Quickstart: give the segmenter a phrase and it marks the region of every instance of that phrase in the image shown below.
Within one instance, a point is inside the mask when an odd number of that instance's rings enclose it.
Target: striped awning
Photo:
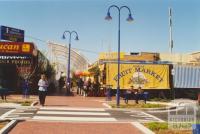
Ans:
[[[200,67],[184,65],[175,65],[173,66],[174,70],[174,76],[173,74],[174,86],[176,88],[200,88]]]

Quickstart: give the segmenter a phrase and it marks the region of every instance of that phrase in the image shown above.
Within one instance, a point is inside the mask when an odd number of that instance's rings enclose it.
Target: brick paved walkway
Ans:
[[[45,106],[59,106],[76,107],[82,107],[99,108],[104,108],[106,107],[101,104],[103,103],[99,101],[104,100],[106,99],[102,97],[97,98],[93,97],[74,96],[47,96],[46,99]]]
[[[54,121],[56,122],[50,121],[23,121],[25,122],[20,122],[13,128],[9,134],[142,134],[142,132],[129,123],[109,123],[103,122],[99,123],[89,122],[88,123],[84,122],[62,122]],[[73,96],[47,96],[46,100],[45,107],[72,107],[93,108],[104,108],[106,107],[101,104],[105,101],[105,97],[93,97]],[[34,99],[38,100],[37,96],[34,96]]]
[[[42,122],[29,121],[25,122],[21,122],[17,124],[17,126],[8,134],[143,134],[139,130],[130,124],[128,123],[74,123],[54,122]]]

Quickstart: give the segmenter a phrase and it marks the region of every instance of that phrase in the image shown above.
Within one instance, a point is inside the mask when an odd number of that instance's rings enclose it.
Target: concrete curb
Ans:
[[[162,111],[166,110],[170,110],[178,108],[175,106],[173,106],[171,107],[158,108],[137,108],[144,111],[153,111],[164,110]]]
[[[38,101],[34,101],[31,105],[31,107],[32,107],[38,104]]]
[[[128,110],[135,110],[142,111],[140,110],[145,111],[153,111],[164,110],[162,111],[175,109],[178,107],[176,106],[169,107],[157,108],[112,108],[109,104],[105,103],[102,104],[108,108],[108,109],[117,110],[127,111]]]
[[[145,134],[155,134],[155,133],[140,123],[138,122],[131,122],[132,125],[136,127]]]
[[[0,134],[8,134],[9,132],[18,122],[17,120],[13,120],[11,121],[5,126],[0,130]]]
[[[16,109],[12,109],[8,111],[0,116],[0,120],[5,120],[5,116],[6,117],[13,112],[17,110]]]

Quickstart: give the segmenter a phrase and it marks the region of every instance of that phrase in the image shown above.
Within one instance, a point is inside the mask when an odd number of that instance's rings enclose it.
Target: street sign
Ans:
[[[24,30],[17,29],[15,28],[4,26],[0,26],[0,40],[6,40],[16,42],[24,42]]]

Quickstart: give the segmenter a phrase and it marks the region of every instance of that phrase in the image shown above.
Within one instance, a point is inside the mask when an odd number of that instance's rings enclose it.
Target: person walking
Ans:
[[[90,77],[87,82],[87,87],[86,91],[87,97],[90,92],[91,94],[91,89],[92,83]]]
[[[100,85],[99,82],[95,80],[93,84],[93,96],[97,97],[98,96],[99,88]]]
[[[139,90],[137,89],[135,89],[134,92],[135,103],[138,104],[139,96]]]
[[[65,83],[64,78],[63,79],[62,75],[58,81],[59,85],[59,93],[62,93],[63,88]]]
[[[83,85],[83,83],[82,78],[78,78],[77,83],[77,95],[80,94],[81,94],[81,89]]]
[[[38,83],[39,89],[38,88],[39,92],[39,97],[40,105],[43,106],[44,106],[45,102],[45,100],[47,93],[48,82],[46,77],[45,74],[41,74],[41,78]]]
[[[27,99],[28,97],[29,99],[29,82],[28,78],[25,78],[23,81],[22,85],[23,93],[23,98]]]
[[[6,81],[0,78],[0,92],[2,100],[6,101],[6,98],[8,90],[6,87],[5,89],[6,85]]]
[[[85,79],[83,86],[83,95],[84,97],[87,96],[87,81]]]

